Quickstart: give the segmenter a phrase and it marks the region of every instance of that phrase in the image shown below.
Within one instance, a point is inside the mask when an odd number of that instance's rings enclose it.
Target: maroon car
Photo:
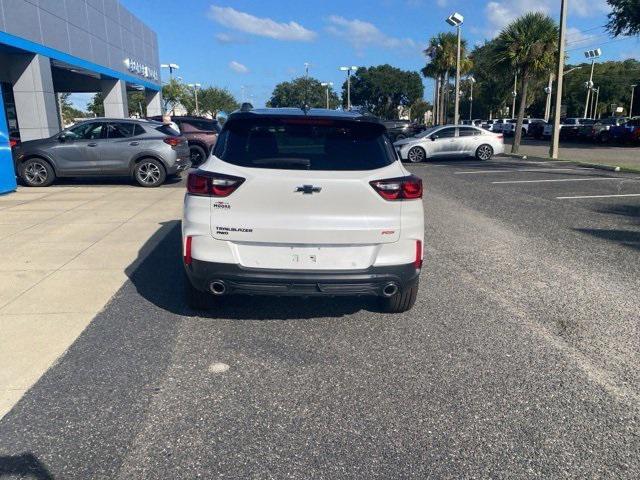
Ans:
[[[218,134],[221,128],[217,120],[200,117],[190,116],[172,116],[171,120],[179,126],[182,135],[187,138],[191,155],[191,162],[194,167],[205,162],[217,140]],[[162,116],[150,117],[151,120],[162,121]]]

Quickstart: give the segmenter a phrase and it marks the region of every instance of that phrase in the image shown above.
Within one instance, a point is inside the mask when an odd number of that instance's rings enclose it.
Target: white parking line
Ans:
[[[578,199],[599,198],[603,198],[626,197],[640,197],[640,194],[613,194],[611,195],[592,195],[578,196],[556,197],[556,199]]]
[[[507,181],[495,181],[490,183],[495,184],[508,184],[531,183],[561,182],[586,181],[604,181],[613,180],[624,181],[629,180],[625,178],[607,177],[597,177],[595,178],[577,178],[555,179],[549,179],[529,180]]]
[[[479,174],[500,173],[523,172],[539,172],[572,171],[576,171],[576,169],[566,168],[557,168],[543,169],[537,168],[539,169],[514,169],[492,170],[486,170],[464,171],[457,171],[453,174]]]

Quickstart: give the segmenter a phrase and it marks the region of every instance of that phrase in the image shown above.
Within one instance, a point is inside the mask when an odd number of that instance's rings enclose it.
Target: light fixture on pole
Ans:
[[[346,71],[347,73],[347,110],[351,110],[351,99],[350,95],[351,83],[350,81],[351,73],[355,71],[360,67],[357,66],[343,66],[339,68],[342,71]]]
[[[170,80],[172,79],[174,70],[178,70],[180,68],[179,65],[178,65],[174,63],[171,63],[167,64],[161,64],[161,68],[169,68]]]
[[[637,86],[637,84],[633,84],[632,86],[631,84],[631,96],[629,112],[629,117],[632,117],[633,109],[634,95],[635,89]]]
[[[557,84],[555,96],[554,121],[551,144],[549,153],[551,158],[557,159],[558,155],[558,151],[560,127],[560,121],[563,86],[565,53],[565,45],[566,27],[568,3],[567,0],[561,0],[561,8],[558,46],[557,65]]]
[[[587,118],[589,102],[591,91],[593,87],[593,79],[594,67],[596,58],[601,57],[601,49],[597,48],[599,49],[589,50],[584,52],[585,57],[591,59],[591,69],[589,81],[585,83],[587,91],[584,114],[584,118]]]
[[[326,108],[328,109],[330,108],[329,101],[329,89],[333,86],[333,82],[323,82],[322,81],[321,86],[325,87],[326,91]]]
[[[199,114],[198,94],[198,90],[201,86],[201,84],[199,83],[192,83],[194,84],[189,84],[188,86],[194,89],[195,101],[195,110],[196,114]]]
[[[455,93],[459,92],[460,76],[460,67],[461,45],[461,25],[463,24],[464,18],[460,13],[455,12],[448,17],[445,21],[450,25],[456,27],[457,33],[457,43],[456,66],[456,70]],[[454,118],[454,124],[459,124],[459,95],[455,95]]]
[[[471,75],[468,80],[469,80],[470,84],[469,111],[469,119],[471,122],[472,118],[473,100],[473,89],[474,85],[476,82],[475,78]]]

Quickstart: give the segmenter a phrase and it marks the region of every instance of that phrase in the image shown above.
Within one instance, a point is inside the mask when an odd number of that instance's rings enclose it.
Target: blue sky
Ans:
[[[367,66],[388,63],[403,69],[418,70],[426,63],[422,51],[430,35],[450,28],[443,19],[455,10],[465,15],[463,34],[471,46],[496,35],[503,26],[518,15],[534,9],[541,10],[557,18],[560,0],[239,0],[214,1],[208,0],[155,1],[145,0],[120,0],[123,4],[158,33],[161,61],[178,63],[181,68],[177,74],[186,82],[227,87],[241,100],[243,90],[246,99],[261,107],[268,98],[275,84],[304,74],[304,62],[311,62],[310,74],[323,81],[331,81],[339,91],[345,75],[337,69],[342,65]],[[571,62],[581,61],[585,49],[601,47],[604,59],[640,58],[640,40],[636,38],[612,39],[602,30],[608,10],[605,0],[572,0],[568,23],[568,48]],[[432,96],[432,82],[424,79],[426,99]]]

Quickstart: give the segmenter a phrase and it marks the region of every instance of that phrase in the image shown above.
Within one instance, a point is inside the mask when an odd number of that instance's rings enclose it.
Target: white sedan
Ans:
[[[470,156],[474,156],[480,160],[490,160],[494,155],[504,153],[504,142],[502,134],[496,134],[483,129],[471,126],[457,126],[451,125],[430,128],[415,136],[395,142],[394,146],[401,159],[416,163],[431,159]]]

